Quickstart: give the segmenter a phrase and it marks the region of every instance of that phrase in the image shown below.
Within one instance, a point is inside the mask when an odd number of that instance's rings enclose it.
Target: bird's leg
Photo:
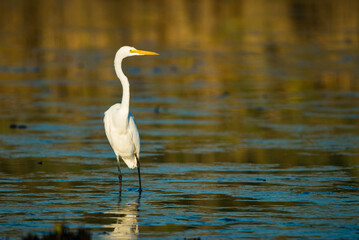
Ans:
[[[122,174],[121,173],[120,166],[118,163],[118,177],[120,185],[122,182]]]
[[[140,195],[142,191],[141,183],[141,179],[140,168],[140,163],[138,158],[136,155],[137,165],[138,172],[139,186],[139,191]]]
[[[117,164],[118,168],[118,175],[119,183],[120,193],[121,195],[122,185],[122,176],[121,172],[120,165],[119,157],[117,155],[117,160],[118,166]]]

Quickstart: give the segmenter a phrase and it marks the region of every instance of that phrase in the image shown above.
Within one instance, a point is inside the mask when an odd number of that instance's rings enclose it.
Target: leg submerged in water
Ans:
[[[141,181],[140,167],[140,163],[138,158],[136,155],[137,165],[138,172],[139,186],[139,192],[141,193],[142,192]]]
[[[119,184],[120,190],[121,192],[122,184],[122,176],[121,172],[120,165],[119,157],[117,155],[117,162],[118,170],[118,174]]]

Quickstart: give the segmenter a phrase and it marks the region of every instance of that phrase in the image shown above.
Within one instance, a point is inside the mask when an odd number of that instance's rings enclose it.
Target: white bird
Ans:
[[[122,177],[120,167],[120,156],[129,168],[133,169],[137,167],[138,171],[139,187],[139,192],[142,191],[141,185],[140,166],[139,158],[140,150],[140,137],[133,115],[129,112],[130,94],[129,82],[127,77],[124,74],[121,67],[122,61],[125,57],[144,55],[158,55],[157,53],[148,51],[138,50],[133,47],[123,46],[117,51],[114,62],[115,71],[122,84],[123,91],[121,104],[117,103],[113,105],[105,112],[104,121],[105,132],[109,142],[115,154],[117,159],[120,188],[122,185]]]

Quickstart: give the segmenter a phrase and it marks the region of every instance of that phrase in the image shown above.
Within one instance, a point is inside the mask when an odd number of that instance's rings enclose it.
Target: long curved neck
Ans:
[[[129,113],[130,92],[130,88],[128,79],[123,72],[122,69],[121,64],[122,66],[122,59],[116,59],[114,63],[116,73],[121,82],[123,90],[121,106],[121,109],[126,112]]]

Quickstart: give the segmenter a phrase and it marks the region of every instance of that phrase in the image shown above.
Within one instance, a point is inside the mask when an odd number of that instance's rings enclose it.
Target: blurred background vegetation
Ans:
[[[172,159],[171,153],[184,151],[198,153],[194,146],[211,145],[210,151],[219,152],[210,156],[196,156],[196,161],[215,161],[223,151],[233,151],[232,159],[261,162],[277,161],[268,151],[285,148],[291,149],[324,150],[323,157],[326,161],[339,153],[343,156],[357,156],[358,150],[355,146],[358,139],[358,57],[359,1],[339,0],[181,0],[170,1],[160,0],[139,0],[127,1],[105,0],[16,0],[0,2],[0,59],[1,133],[6,134],[12,133],[8,126],[14,122],[37,123],[71,123],[80,125],[86,121],[96,121],[99,130],[102,112],[120,98],[121,90],[115,79],[112,63],[115,51],[122,45],[129,45],[141,49],[155,51],[161,54],[158,58],[129,60],[125,70],[134,81],[131,91],[134,98],[133,111],[139,123],[143,138],[164,145],[159,150],[144,146],[144,152],[150,154],[167,149],[168,159]],[[148,118],[157,119],[155,115],[148,117],[148,110],[166,113],[159,119],[172,120],[180,115],[185,120],[211,121],[219,124],[183,125],[181,131],[188,133],[198,129],[198,134],[187,134],[188,143],[178,140],[182,136],[167,134],[154,134],[153,131],[166,131],[178,128],[178,123],[169,121],[163,125],[145,122]],[[86,146],[79,135],[64,136],[73,147],[77,145]],[[191,112],[171,114],[171,109],[191,109],[199,114],[203,110],[210,114],[202,116]],[[105,142],[104,135],[97,130],[84,137]],[[150,95],[166,100],[162,103],[146,101]],[[178,105],[170,102],[172,97],[187,102]],[[314,126],[315,130],[300,130],[302,125]],[[255,142],[272,138],[284,140],[280,141]],[[184,160],[185,156],[176,156],[174,161]],[[328,140],[323,148],[319,139]],[[63,107],[67,105],[76,104],[81,107]],[[100,108],[90,109],[96,103]],[[209,136],[201,133],[214,132]],[[279,157],[286,154],[278,151]],[[298,161],[303,161],[302,156],[298,156]]]

